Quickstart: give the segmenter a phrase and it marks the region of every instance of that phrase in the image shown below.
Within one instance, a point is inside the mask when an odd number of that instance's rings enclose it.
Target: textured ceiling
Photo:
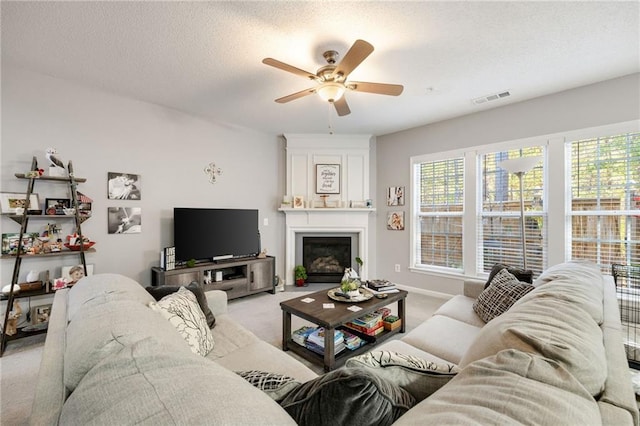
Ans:
[[[640,2],[628,2],[298,2],[91,2],[1,2],[2,64],[27,69],[208,118],[223,125],[240,126],[274,134],[327,132],[330,123],[336,133],[365,133],[381,135],[596,82],[640,71]],[[346,93],[352,114],[341,118],[315,94],[286,104],[275,104],[274,99],[313,86],[313,81],[261,64],[262,58],[271,57],[312,72],[325,63],[321,52],[332,48],[344,54],[359,37],[375,45],[375,50],[349,77],[354,80],[403,84],[406,88],[401,96],[393,97],[363,93]],[[471,99],[506,90],[512,92],[510,97],[480,105],[472,104]]]

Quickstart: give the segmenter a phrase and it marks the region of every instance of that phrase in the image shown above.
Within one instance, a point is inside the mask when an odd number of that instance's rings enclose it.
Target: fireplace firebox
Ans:
[[[306,268],[308,277],[306,282],[313,283],[327,283],[340,282],[346,268],[351,266],[351,251],[352,243],[350,237],[338,237],[328,236],[306,237],[302,237],[302,254],[303,266]]]

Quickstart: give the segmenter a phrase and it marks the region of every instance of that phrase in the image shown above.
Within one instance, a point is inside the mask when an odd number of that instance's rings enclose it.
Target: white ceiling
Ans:
[[[327,132],[330,122],[335,133],[363,133],[381,135],[625,75],[640,71],[640,2],[620,2],[429,2],[331,2],[234,1],[228,2],[1,2],[2,63],[47,74],[208,118],[223,125],[240,126],[274,134]],[[313,86],[313,82],[260,63],[267,56],[313,72],[325,63],[321,53],[332,48],[344,55],[353,42],[360,37],[374,45],[376,50],[349,76],[353,80],[403,84],[406,90],[398,97],[351,92],[346,95],[352,114],[341,118],[315,94],[286,104],[275,104],[274,99]],[[509,90],[512,96],[478,106],[471,99],[503,91]]]

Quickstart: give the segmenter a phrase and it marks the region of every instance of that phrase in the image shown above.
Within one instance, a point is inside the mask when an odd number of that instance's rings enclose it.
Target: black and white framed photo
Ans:
[[[15,214],[24,211],[24,209],[31,210],[40,210],[38,194],[31,193],[29,203],[26,202],[26,193],[2,192],[0,194],[0,205],[1,213],[10,214]]]
[[[404,230],[405,226],[404,223],[404,211],[390,211],[387,215],[387,230]]]
[[[45,198],[45,206],[44,210],[46,215],[65,215],[65,209],[71,209],[71,200],[66,198],[59,198],[55,199],[51,198]]]
[[[115,172],[108,172],[108,199],[129,200],[141,200],[141,176],[136,174]]]
[[[316,164],[316,194],[340,194],[340,164]]]
[[[108,234],[128,234],[141,233],[141,208],[137,207],[108,207]]]
[[[397,187],[388,187],[387,196],[387,206],[405,206],[405,186],[399,186]]]

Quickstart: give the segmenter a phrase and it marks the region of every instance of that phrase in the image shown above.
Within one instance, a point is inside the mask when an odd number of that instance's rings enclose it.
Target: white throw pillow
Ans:
[[[213,337],[210,329],[209,329],[205,315],[200,307],[194,294],[182,286],[178,291],[163,298],[157,302],[150,302],[148,305],[151,309],[158,312],[170,322],[177,330],[189,345],[192,351],[204,357],[213,349],[214,343]]]

